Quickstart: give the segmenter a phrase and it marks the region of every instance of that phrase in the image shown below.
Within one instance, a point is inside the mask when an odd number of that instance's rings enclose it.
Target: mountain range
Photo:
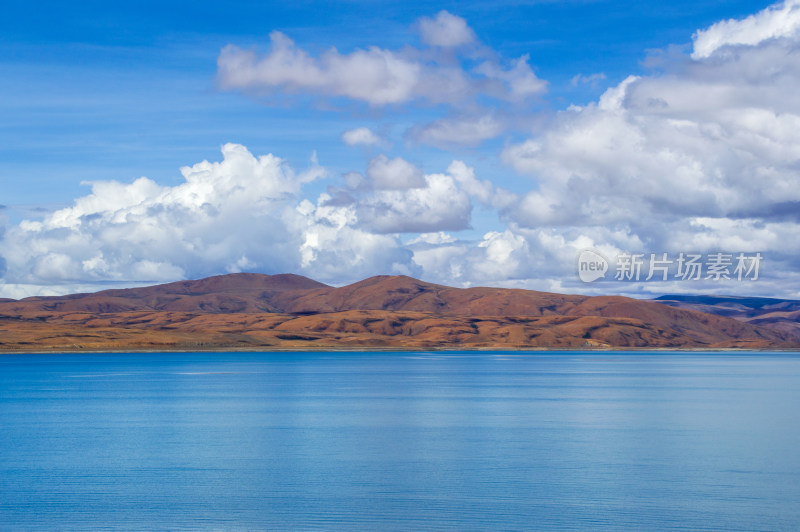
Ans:
[[[403,349],[647,348],[736,348],[763,349],[800,347],[800,329],[779,322],[760,322],[741,315],[724,316],[707,308],[724,305],[708,300],[671,299],[647,301],[617,296],[585,296],[500,288],[455,288],[422,281],[405,276],[379,276],[336,288],[299,275],[239,273],[139,288],[107,290],[94,293],[0,301],[0,351],[78,351],[133,350],[398,348]],[[781,307],[786,319],[800,308]]]
[[[796,300],[770,298],[764,297],[747,297],[704,295],[666,295],[653,299],[657,302],[679,308],[694,310],[733,318],[744,322],[769,328],[773,330],[786,332],[790,334],[800,334],[800,301]]]

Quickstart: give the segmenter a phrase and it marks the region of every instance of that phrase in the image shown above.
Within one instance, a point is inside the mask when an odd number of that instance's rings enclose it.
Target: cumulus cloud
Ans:
[[[794,95],[800,80],[799,37],[790,30],[794,1],[767,9],[742,21],[726,21],[696,34],[695,61],[685,58],[668,65],[662,75],[632,76],[606,91],[596,103],[566,110],[542,134],[506,148],[501,155],[505,163],[534,179],[536,185],[505,211],[505,218],[529,243],[550,228],[577,243],[581,236],[596,246],[607,246],[608,251],[703,251],[716,250],[769,252],[773,262],[781,262],[792,253],[787,226],[798,232],[797,218],[787,213],[800,203],[800,103]]]
[[[269,273],[299,272],[330,280],[357,275],[409,270],[410,252],[402,250],[398,237],[378,235],[365,231],[345,211],[321,207],[309,211],[298,195],[303,184],[322,177],[326,171],[314,163],[306,172],[294,172],[283,160],[271,155],[255,157],[242,145],[226,144],[222,149],[222,162],[203,162],[181,169],[185,182],[173,187],[164,187],[144,177],[129,183],[106,181],[92,183],[92,193],[76,200],[72,206],[56,211],[40,221],[24,221],[8,230],[0,244],[0,254],[7,263],[0,290],[7,295],[29,295],[33,293],[56,292],[108,282],[131,283],[169,281],[245,270]]]
[[[489,58],[476,68],[472,68],[472,56],[454,56],[448,49],[473,42],[476,38],[464,19],[442,10],[434,19],[422,18],[418,24],[422,39],[434,49],[420,49],[409,46],[395,51],[374,46],[342,54],[333,47],[316,57],[298,46],[286,35],[277,31],[271,32],[269,50],[262,54],[230,44],[223,48],[218,58],[218,83],[223,90],[242,90],[260,96],[274,94],[310,94],[333,98],[344,98],[378,107],[418,101],[456,106],[477,101],[481,96],[503,101],[521,101],[546,91],[546,83],[536,77],[528,63],[528,55],[507,62],[495,53],[483,52]]]
[[[291,92],[306,91],[345,97],[378,105],[404,102],[412,98],[416,87],[420,84],[421,65],[390,51],[372,47],[367,50],[357,50],[349,54],[341,54],[335,49],[328,50],[318,59],[297,47],[291,39],[278,31],[270,33],[271,51],[260,58],[257,53],[230,45],[224,47],[218,59],[218,73],[221,86],[226,89],[263,89],[275,87]]]
[[[297,173],[276,155],[254,156],[243,145],[225,144],[220,162],[205,161],[180,169],[185,182],[174,186],[163,186],[145,177],[126,183],[114,181],[93,181],[91,193],[37,221],[25,220],[7,230],[0,242],[0,298],[100,289],[111,283],[123,286],[196,278],[228,272],[255,271],[266,273],[298,272],[324,281],[340,283],[378,274],[424,275],[420,265],[414,261],[413,250],[401,241],[400,234],[456,231],[469,228],[473,199],[486,202],[498,194],[490,183],[476,179],[473,169],[456,160],[443,174],[426,174],[405,159],[379,156],[370,161],[365,176],[345,175],[342,190],[321,194],[316,200],[304,199],[303,186],[328,175],[313,157],[309,169]]]
[[[422,171],[411,163],[399,157],[390,160],[384,153],[370,160],[366,173],[375,188],[389,190],[396,189],[401,190],[424,187],[426,184]]]
[[[52,284],[93,281],[165,281],[235,270],[245,256],[267,269],[281,271],[292,266],[292,235],[287,234],[286,201],[296,195],[302,183],[320,177],[322,169],[315,165],[307,173],[295,174],[279,158],[269,155],[256,158],[241,145],[227,144],[222,148],[223,162],[205,162],[181,169],[185,182],[173,187],[164,187],[144,177],[128,184],[112,181],[92,183],[92,193],[76,200],[73,205],[50,214],[42,221],[24,221],[9,230],[0,246],[8,264],[6,283],[35,283]]]
[[[453,15],[443,9],[434,18],[424,17],[420,18],[418,22],[419,31],[423,42],[432,46],[447,47],[456,47],[470,44],[476,41],[476,37],[473,31],[467,24],[463,18]]]
[[[773,5],[758,13],[741,20],[731,19],[719,22],[706,29],[696,32],[694,36],[694,47],[691,58],[698,59],[708,58],[721,47],[742,45],[749,46],[754,46],[767,40],[779,38],[797,38],[800,31],[800,0],[785,0],[784,2]]]
[[[737,293],[800,294],[800,239],[800,100],[795,96],[800,82],[799,0],[780,3],[744,19],[720,22],[695,33],[693,54],[666,57],[658,73],[629,77],[607,90],[595,103],[562,111],[533,135],[505,145],[500,160],[530,180],[513,182],[514,194],[457,160],[440,173],[427,173],[406,159],[381,154],[367,162],[362,172],[347,172],[323,194],[308,198],[303,185],[327,174],[317,163],[299,174],[274,155],[255,157],[241,145],[224,145],[222,162],[204,162],[182,169],[184,183],[168,188],[144,177],[129,183],[93,182],[92,193],[40,220],[8,226],[0,243],[0,271],[5,268],[0,294],[21,294],[33,286],[90,286],[94,282],[143,282],[202,276],[225,271],[298,272],[336,284],[379,273],[406,273],[445,283],[499,285],[562,291],[625,292],[619,284],[580,285],[574,270],[578,249],[594,248],[611,258],[621,252],[763,252],[769,265],[758,284],[734,286]],[[343,53],[333,49],[314,56],[281,34],[273,32],[271,48],[264,54],[229,46],[218,57],[221,86],[266,94],[294,93],[343,98],[378,106],[415,102],[444,103],[445,117],[407,132],[413,140],[442,147],[475,145],[503,134],[513,104],[542,95],[547,85],[535,76],[526,55],[513,61],[490,58],[464,20],[445,12],[417,23],[425,48],[386,50],[375,47]],[[472,227],[473,203],[500,216],[500,226],[459,234]],[[375,145],[381,140],[369,128],[346,131],[341,140],[350,145]],[[650,292],[685,290],[672,284],[649,284]],[[572,83],[599,83],[603,77],[577,75]],[[510,108],[487,110],[487,98]],[[705,283],[691,288],[719,290]]]
[[[342,135],[342,140],[347,144],[351,146],[361,145],[366,146],[373,146],[381,143],[381,138],[371,130],[365,127],[358,128],[346,131]]]
[[[263,52],[230,44],[222,49],[217,60],[218,86],[223,90],[237,90],[266,102],[288,98],[314,97],[321,102],[338,105],[348,101],[391,110],[413,106],[429,108],[434,105],[447,110],[447,116],[426,125],[418,124],[409,126],[406,136],[416,142],[446,148],[459,145],[474,146],[502,134],[517,122],[498,119],[498,110],[519,116],[519,110],[531,113],[530,103],[539,103],[549,84],[534,73],[528,53],[516,58],[508,58],[482,44],[464,19],[444,10],[432,17],[422,17],[414,25],[420,35],[423,47],[409,45],[393,50],[372,46],[345,52],[332,48],[315,55],[297,44],[288,36],[278,31],[270,32],[268,48]],[[349,145],[377,145],[382,140],[366,127],[344,132],[342,140]]]
[[[322,194],[315,205],[308,200],[301,201],[295,211],[298,216],[295,228],[299,233],[302,241],[299,248],[301,271],[308,272],[313,278],[338,282],[359,280],[363,278],[383,272],[412,275],[420,273],[411,262],[412,255],[410,251],[403,248],[399,239],[394,235],[378,234],[358,228],[357,206],[334,206],[329,204],[330,197],[326,194]]]
[[[360,201],[358,205],[359,218],[363,226],[376,233],[426,232],[468,229],[472,207],[468,194],[459,188],[455,178],[446,174],[433,174],[424,176],[425,186],[403,190],[379,190]]]
[[[416,244],[420,243],[433,244],[455,243],[457,239],[450,234],[443,231],[432,233],[423,233],[407,242],[409,244]]]
[[[471,196],[480,202],[499,194],[490,183],[479,181],[474,175],[474,170],[460,161],[454,161],[443,174],[425,174],[413,164],[399,157],[391,159],[382,154],[370,160],[365,176],[354,172],[344,175],[345,189],[331,189],[322,199],[322,205],[337,209],[341,216],[350,216],[354,225],[375,234],[410,233],[428,233],[469,228],[472,208]]]
[[[504,69],[499,66],[496,62],[488,61],[481,64],[475,71],[485,75],[490,80],[496,80],[504,82],[508,90],[508,94],[507,98],[514,100],[521,101],[533,96],[541,94],[546,90],[547,82],[538,78],[533,71],[529,63],[530,58],[529,54],[525,54],[519,58],[512,61],[510,68]]]
[[[535,230],[520,228],[512,223],[503,231],[488,231],[476,240],[463,240],[451,238],[437,238],[435,234],[408,242],[408,246],[414,253],[414,262],[419,265],[430,281],[463,286],[510,286],[549,291],[556,290],[564,278],[569,278],[573,272],[572,268],[565,270],[564,259],[574,263],[575,257],[573,253],[574,246],[585,244],[586,237],[576,241],[567,239],[563,234],[549,230]]]
[[[517,195],[500,187],[495,186],[489,179],[481,180],[476,177],[474,168],[468,166],[462,161],[455,160],[451,163],[447,170],[448,172],[459,185],[461,189],[484,205],[493,207],[497,209],[503,209],[517,201]]]

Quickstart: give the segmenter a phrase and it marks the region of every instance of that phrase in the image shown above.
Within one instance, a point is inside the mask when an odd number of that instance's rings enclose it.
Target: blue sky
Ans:
[[[800,76],[788,50],[797,50],[797,2],[709,2],[534,1],[530,2],[233,2],[143,2],[127,5],[99,2],[19,4],[7,6],[0,27],[0,225],[0,296],[11,297],[173,280],[234,271],[295,272],[339,285],[373,273],[404,273],[456,285],[486,284],[589,293],[654,293],[697,290],[800,297],[800,285],[794,273],[797,166],[795,124],[797,95],[782,91]],[[573,266],[578,250],[593,247],[613,258],[619,253],[762,252],[770,258],[758,283],[579,283]],[[193,186],[179,168],[193,166],[198,176]],[[344,140],[343,133],[368,130],[369,135]],[[756,151],[750,133],[770,144]],[[619,163],[619,174],[608,169],[610,155]],[[137,190],[132,183],[143,175],[149,180]],[[253,163],[269,153],[280,159]]]

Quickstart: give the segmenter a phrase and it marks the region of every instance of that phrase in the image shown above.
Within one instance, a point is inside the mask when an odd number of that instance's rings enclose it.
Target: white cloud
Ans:
[[[574,87],[575,87],[581,84],[589,84],[595,86],[601,81],[606,80],[606,74],[601,72],[588,75],[578,74],[572,77],[569,84]]]
[[[352,172],[343,176],[348,189],[336,191],[326,199],[325,205],[331,207],[338,206],[352,213],[355,224],[364,229],[376,233],[422,233],[439,234],[443,231],[456,231],[470,228],[472,205],[472,198],[482,204],[496,208],[505,208],[516,200],[516,196],[508,191],[494,186],[491,181],[478,179],[473,168],[458,160],[453,161],[448,167],[446,173],[424,175],[417,167],[401,158],[390,159],[383,154],[371,159],[367,169],[367,178],[358,173]]]
[[[376,105],[399,103],[412,99],[421,75],[421,65],[389,51],[374,47],[343,55],[333,48],[317,59],[295,46],[294,42],[282,33],[275,31],[270,34],[271,48],[269,53],[260,58],[255,52],[228,45],[222,51],[218,59],[218,75],[222,87],[228,89],[255,89],[280,88],[289,92],[306,91],[346,97]]]
[[[513,277],[528,253],[526,253],[527,244],[525,239],[507,229],[504,233],[496,232],[488,232],[478,246],[486,250],[484,260],[475,263],[474,267],[482,273],[480,277],[508,278]]]
[[[370,160],[366,174],[375,188],[385,190],[401,190],[424,187],[426,183],[425,179],[421,170],[411,163],[399,157],[391,159],[382,154]]]
[[[293,266],[291,260],[292,236],[287,233],[283,211],[287,201],[298,193],[302,183],[319,177],[324,171],[315,165],[305,174],[296,174],[279,159],[271,155],[255,158],[241,145],[227,144],[222,148],[223,162],[205,162],[181,169],[185,182],[173,187],[163,187],[144,177],[127,184],[112,181],[92,183],[92,193],[76,200],[73,206],[56,211],[39,222],[24,221],[12,228],[0,244],[1,253],[8,262],[6,283],[55,284],[92,281],[165,281],[188,276],[200,276],[238,268],[242,256],[252,256],[261,268],[280,271]]]
[[[505,124],[500,121],[490,114],[477,117],[467,116],[455,118],[443,118],[426,125],[413,128],[408,132],[409,137],[418,142],[444,148],[452,145],[475,146],[486,140],[496,137],[505,131]]]
[[[361,145],[368,146],[376,145],[381,143],[381,138],[371,130],[365,127],[358,128],[346,131],[342,135],[342,140],[347,144],[351,146]]]
[[[433,282],[442,282],[454,285],[462,285],[470,281],[465,275],[465,258],[469,256],[470,252],[475,249],[474,244],[470,242],[459,242],[435,242],[431,243],[421,242],[409,243],[409,248],[413,250],[413,260],[425,274],[425,280]]]
[[[368,162],[364,173],[348,172],[322,195],[307,198],[303,185],[326,174],[315,162],[307,172],[297,173],[273,155],[255,157],[241,145],[224,145],[222,162],[204,162],[182,169],[185,182],[170,188],[143,177],[130,183],[92,182],[92,193],[40,220],[8,225],[0,243],[0,294],[11,295],[63,290],[108,282],[127,283],[197,277],[228,271],[299,272],[324,281],[339,283],[381,273],[408,273],[444,283],[524,286],[528,288],[619,292],[620,285],[581,285],[573,271],[577,251],[591,246],[611,257],[620,252],[702,252],[716,250],[766,253],[771,269],[764,273],[763,291],[799,294],[800,212],[800,57],[799,0],[776,5],[745,19],[720,22],[695,34],[693,55],[667,58],[658,74],[630,76],[607,91],[594,103],[560,112],[551,121],[536,124],[536,135],[505,146],[500,159],[531,181],[511,183],[515,194],[497,186],[497,175],[476,177],[474,169],[456,159],[441,173],[428,174],[402,157],[377,156]],[[305,94],[364,102],[373,106],[442,103],[446,118],[408,130],[413,140],[442,147],[473,146],[525,121],[512,111],[547,90],[524,56],[510,63],[482,47],[464,20],[445,12],[418,22],[423,41],[431,48],[388,50],[372,47],[343,54],[333,49],[314,56],[278,32],[265,55],[229,46],[219,56],[220,85],[262,94]],[[471,229],[473,201],[498,213],[506,227],[476,227],[483,236],[471,241],[457,231]],[[348,145],[377,145],[381,139],[365,126],[341,134]],[[600,82],[601,75],[578,76],[573,84]]]
[[[324,175],[324,169],[313,164],[307,172],[295,173],[280,159],[271,155],[255,157],[241,145],[225,144],[222,162],[203,162],[181,169],[185,182],[173,187],[163,187],[144,177],[128,184],[111,181],[92,183],[92,193],[76,200],[73,206],[52,213],[41,221],[24,221],[10,229],[0,243],[0,253],[8,262],[0,293],[13,296],[72,291],[77,287],[100,289],[109,281],[125,286],[141,282],[158,282],[248,270],[269,273],[293,272],[306,273],[323,280],[337,280],[393,271],[410,271],[410,254],[396,237],[373,234],[357,227],[357,219],[345,209],[308,206],[298,198],[302,184]]]
[[[694,36],[694,47],[691,58],[698,59],[707,58],[722,47],[739,45],[754,46],[767,40],[778,38],[796,38],[800,32],[800,0],[785,0],[784,2],[773,5],[755,14],[740,20],[733,19],[717,22],[707,29],[696,32]]]
[[[313,278],[339,282],[352,282],[376,274],[420,273],[411,265],[411,253],[403,248],[398,238],[391,235],[378,234],[358,228],[358,219],[355,206],[327,206],[330,196],[322,194],[315,205],[304,199],[296,209],[297,217],[293,229],[299,231],[302,242],[299,249],[302,272],[308,272]]]
[[[369,178],[344,176],[343,182],[357,185],[338,199],[325,192],[314,201],[303,199],[302,186],[327,174],[314,160],[306,172],[294,172],[284,161],[272,155],[254,157],[243,145],[227,144],[222,147],[222,162],[203,162],[180,169],[185,181],[177,186],[162,186],[144,177],[129,183],[102,181],[92,183],[92,192],[39,221],[24,220],[8,229],[0,243],[0,254],[7,265],[0,281],[0,297],[16,297],[106,288],[201,277],[226,272],[257,271],[267,273],[297,272],[328,282],[346,282],[377,274],[396,273],[423,275],[419,265],[413,261],[413,251],[399,239],[398,233],[432,233],[469,228],[472,205],[469,193],[484,199],[495,192],[476,178],[471,168],[455,161],[445,174],[424,175],[417,167],[401,158],[388,159],[384,154],[372,160],[367,171]]]
[[[558,232],[550,230],[529,230],[510,224],[504,231],[488,231],[478,241],[425,239],[408,242],[408,247],[414,251],[414,260],[423,270],[429,280],[465,286],[488,285],[518,286],[536,289],[549,289],[555,280],[573,274],[573,268],[565,269],[564,260],[574,263],[576,246],[587,239],[568,240]]]
[[[489,180],[479,180],[475,174],[474,168],[468,166],[462,161],[455,160],[451,163],[447,170],[464,191],[476,199],[481,203],[498,209],[502,209],[517,201],[516,195],[504,189],[497,187]]]
[[[311,94],[329,98],[346,98],[376,107],[417,102],[443,104],[460,108],[487,98],[502,102],[521,102],[546,91],[546,82],[537,78],[528,63],[528,55],[508,61],[486,48],[480,56],[492,57],[473,70],[474,55],[456,55],[450,48],[474,42],[475,35],[463,19],[442,11],[433,19],[421,18],[418,25],[426,43],[434,45],[433,49],[420,49],[409,46],[393,51],[374,46],[342,54],[333,47],[316,57],[298,46],[287,36],[277,30],[270,33],[270,50],[262,54],[230,44],[223,48],[217,60],[219,86],[225,90],[242,90],[260,97],[279,94]]]
[[[506,163],[535,180],[535,186],[504,212],[507,220],[532,248],[565,245],[556,240],[541,239],[551,229],[569,239],[582,235],[609,249],[650,252],[707,251],[716,250],[768,252],[774,264],[788,259],[796,246],[790,232],[800,232],[800,165],[800,103],[795,95],[800,82],[799,35],[775,28],[777,13],[788,13],[786,5],[768,9],[743,21],[729,21],[697,34],[696,45],[703,51],[701,60],[682,59],[667,65],[664,74],[628,78],[605,92],[596,104],[564,110],[542,134],[506,148],[501,155]],[[723,44],[747,44],[730,54]],[[575,255],[562,257],[565,270]],[[744,34],[759,36],[746,41]]]
[[[457,240],[451,235],[443,231],[433,233],[421,233],[419,236],[408,241],[407,244],[419,244],[417,243],[436,244],[451,243]]]
[[[476,37],[474,33],[463,18],[453,15],[443,9],[437,14],[435,18],[423,17],[419,19],[418,24],[419,29],[423,42],[432,46],[447,47],[457,47],[476,42]]]
[[[444,231],[456,231],[470,228],[473,200],[490,207],[503,208],[514,202],[515,196],[506,190],[496,187],[488,180],[480,180],[476,177],[474,169],[455,159],[448,167],[446,173],[425,175],[417,167],[401,158],[390,159],[382,154],[372,159],[368,165],[366,176],[356,172],[349,172],[342,177],[346,188],[330,187],[328,193],[321,198],[319,205],[329,209],[328,215],[335,213],[351,225],[375,234],[412,233],[427,233],[418,239],[412,238],[409,243],[427,242]]]
[[[263,102],[282,102],[287,98],[313,98],[326,109],[341,108],[348,101],[397,112],[413,106],[428,109],[433,105],[448,111],[448,116],[427,124],[413,123],[407,127],[406,138],[445,149],[454,146],[475,146],[488,139],[496,138],[508,130],[520,127],[520,116],[531,113],[530,102],[537,101],[547,90],[548,82],[537,77],[529,63],[528,53],[516,58],[508,58],[482,44],[463,18],[442,11],[433,17],[421,17],[415,25],[425,46],[419,47],[409,45],[393,50],[372,46],[345,52],[332,48],[314,55],[281,32],[272,31],[268,48],[263,52],[230,44],[222,49],[217,60],[218,87],[223,90],[238,90]],[[381,144],[381,138],[368,128],[362,127],[343,133],[342,140],[349,145],[373,146]],[[514,115],[515,120],[500,118]]]
[[[446,174],[434,174],[424,176],[425,187],[410,188],[403,190],[379,190],[362,199],[358,205],[358,216],[363,226],[376,233],[429,232],[467,229],[469,225],[472,207],[468,194],[459,188],[454,178]]]
[[[343,177],[349,189],[336,191],[336,197],[327,194],[321,204],[342,216],[349,217],[351,225],[376,234],[406,233],[433,233],[441,231],[465,229],[469,227],[472,208],[471,197],[458,173],[463,163],[455,162],[448,167],[448,173],[424,175],[417,167],[401,158],[389,159],[383,154],[369,161],[366,178],[357,173],[349,173]],[[473,169],[466,169],[462,171],[468,173]]]
[[[597,106],[600,110],[609,111],[622,110],[624,106],[629,86],[641,78],[637,76],[629,76],[615,87],[612,87],[606,90],[601,96],[598,102]]]
[[[475,70],[488,78],[502,81],[506,83],[510,94],[508,95],[509,99],[520,101],[524,100],[531,96],[539,95],[545,92],[547,87],[547,82],[538,78],[532,70],[528,62],[530,57],[527,53],[517,59],[512,61],[509,69],[503,69],[495,62],[484,62]]]

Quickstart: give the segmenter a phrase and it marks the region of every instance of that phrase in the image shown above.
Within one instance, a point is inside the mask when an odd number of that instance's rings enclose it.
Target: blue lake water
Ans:
[[[240,353],[45,355],[0,355],[0,530],[111,529],[319,530],[332,529],[583,530],[800,530],[800,354],[557,353]]]

